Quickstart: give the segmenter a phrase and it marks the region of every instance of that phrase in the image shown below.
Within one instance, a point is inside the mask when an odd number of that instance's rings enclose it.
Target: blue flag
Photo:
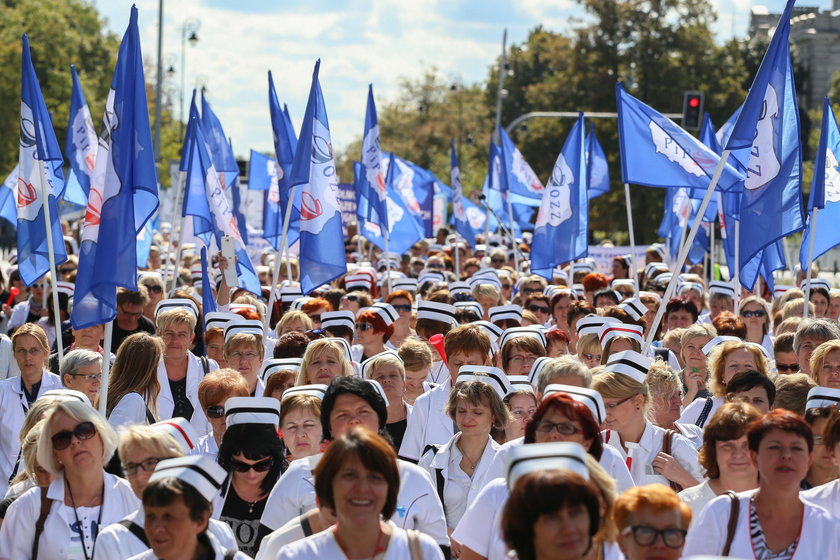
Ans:
[[[511,203],[525,204],[538,207],[543,196],[544,188],[541,182],[502,126],[498,126],[499,144],[499,153],[501,160],[501,166],[498,185],[493,186],[506,196],[510,196]]]
[[[390,174],[392,161],[395,165],[389,186],[400,198],[408,211],[418,224],[423,237],[432,237],[432,220],[434,191],[437,179],[433,173],[395,155],[391,154],[387,157],[383,156],[383,163]]]
[[[254,294],[261,295],[260,283],[237,227],[235,217],[225,194],[224,187],[220,180],[220,175],[216,172],[198,115],[194,101],[191,107],[191,115],[188,132],[190,150],[186,178],[186,186],[183,212],[183,216],[193,215],[194,233],[208,245],[211,236],[215,236],[216,240],[220,246],[222,236],[231,236],[234,240],[238,286]]]
[[[239,169],[231,146],[220,121],[213,111],[206,99],[202,88],[201,95],[201,123],[216,171],[222,176],[221,181],[225,188],[231,186],[238,177]]]
[[[251,149],[248,171],[248,186],[249,190],[262,191],[266,191],[270,190],[272,183],[277,183],[276,159]]]
[[[268,97],[276,159],[277,187],[275,192],[272,183],[265,199],[264,206],[263,223],[264,237],[275,250],[280,250],[283,222],[291,188],[289,178],[297,146],[297,141],[287,108],[281,109],[275,90],[272,74],[269,70],[268,77],[269,82]],[[287,246],[292,246],[299,238],[301,207],[301,189],[296,189],[292,212],[287,234]]]
[[[464,204],[466,199],[463,195],[462,190],[459,164],[455,148],[455,142],[453,138],[451,141],[451,180],[453,213],[452,220],[456,231],[462,236],[470,247],[475,247],[476,243],[475,238],[476,234],[469,222],[469,218],[466,212],[468,205]]]
[[[202,272],[202,303],[203,317],[206,317],[208,313],[216,312],[217,310],[216,300],[212,289],[208,266],[207,255],[207,251],[206,247],[202,247],[200,251],[201,266]]]
[[[572,128],[557,159],[547,186],[537,218],[533,238],[531,254],[531,271],[550,280],[556,266],[588,255],[588,195],[585,153],[586,148],[584,119],[582,111]]]
[[[364,170],[364,174],[356,179],[357,198],[364,197],[367,201],[365,216],[365,220],[378,227],[381,232],[389,230],[388,219],[387,194],[385,182],[386,172],[382,162],[379,128],[372,88],[369,84],[361,160]]]
[[[320,64],[318,59],[314,69],[311,88],[302,125],[301,132],[290,176],[290,185],[301,185],[301,196],[300,251],[300,280],[302,292],[307,294],[347,272],[340,208],[337,198],[338,183],[327,114],[318,76]]]
[[[19,167],[17,164],[11,173],[7,177],[0,188],[0,217],[6,220],[11,227],[17,229],[17,205],[16,194],[19,175]]]
[[[707,188],[720,158],[714,152],[669,119],[624,91],[621,85],[617,83],[616,88],[618,111],[619,142],[622,168],[622,182],[662,188]],[[725,191],[742,189],[743,178],[732,166],[726,166],[716,189]]]
[[[17,195],[17,241],[18,265],[22,280],[29,287],[50,270],[47,230],[49,226],[53,240],[55,264],[60,264],[67,259],[56,201],[55,186],[57,182],[56,169],[60,172],[63,159],[40,88],[31,59],[28,36],[24,34],[22,38],[22,77],[20,127],[19,171]],[[50,224],[45,219],[45,204],[49,206]]]
[[[158,189],[139,36],[136,7],[132,7],[129,24],[120,46],[115,70],[105,109],[103,131],[98,143],[96,166],[92,179],[80,253],[71,320],[74,328],[79,329],[112,321],[116,314],[116,292],[118,287],[137,290],[137,268],[136,237],[159,206]]]
[[[72,90],[70,112],[70,119],[68,125],[65,152],[70,164],[70,171],[64,196],[64,200],[80,206],[86,206],[88,193],[90,189],[90,179],[95,167],[96,153],[98,142],[90,111],[83,92],[75,66],[71,64]]]
[[[761,251],[776,241],[805,227],[801,196],[801,151],[799,117],[789,50],[790,16],[795,0],[788,1],[740,114],[724,147],[731,150],[750,149],[740,210],[741,231],[749,233],[740,236],[739,256],[742,268]],[[754,285],[756,277],[742,273],[741,282],[746,288]]]
[[[247,223],[247,219],[243,209],[245,203],[240,199],[242,198],[241,185],[239,179],[239,171],[238,164],[236,170],[232,173],[220,174],[220,183],[224,185],[223,174],[227,177],[233,176],[233,180],[228,183],[228,188],[232,189],[231,193],[233,206],[233,213],[240,236],[243,244],[247,245],[249,242]],[[232,143],[228,142],[231,155],[233,152]]]
[[[590,200],[609,192],[610,185],[608,163],[604,150],[595,136],[594,123],[590,122],[589,132],[586,137],[586,147],[587,181],[589,190],[588,195]]]
[[[837,158],[840,157],[840,131],[828,98],[824,100],[821,135],[814,168],[814,172],[808,208],[820,208],[815,225],[813,260],[815,260],[826,252],[840,243],[840,230],[837,226],[840,221],[840,165]],[[802,270],[808,270],[808,254],[811,232],[810,224],[805,229],[800,248],[799,260]],[[809,220],[814,218],[812,213]]]

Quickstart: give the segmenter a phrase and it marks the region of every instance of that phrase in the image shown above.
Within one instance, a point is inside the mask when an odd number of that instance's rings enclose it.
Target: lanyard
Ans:
[[[92,549],[90,558],[87,553],[85,541],[84,530],[78,516],[77,510],[69,482],[65,478],[65,483],[67,487],[73,509],[75,519],[78,526],[82,544],[82,551],[86,560],[91,560],[95,555],[95,545],[101,523],[102,516],[102,512],[104,508],[104,482],[103,480],[102,495],[102,502],[100,505],[95,531],[92,537]]]

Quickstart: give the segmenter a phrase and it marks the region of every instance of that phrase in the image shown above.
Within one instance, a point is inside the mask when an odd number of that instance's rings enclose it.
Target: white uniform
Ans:
[[[282,560],[296,560],[320,558],[325,559],[333,559],[345,557],[335,538],[334,530],[328,529],[299,541],[291,543],[282,548],[277,559]],[[412,557],[410,551],[407,532],[392,524],[392,534],[381,560],[406,560]],[[444,559],[443,553],[433,539],[421,532],[419,536],[422,556],[426,560]]]
[[[791,560],[802,560],[840,558],[840,535],[837,531],[838,520],[823,509],[808,502],[804,502],[804,509],[798,545]],[[692,524],[683,553],[684,557],[695,555],[717,555],[721,553],[725,543],[731,507],[730,499],[726,496],[719,496],[703,509],[697,522]],[[737,526],[730,550],[730,557],[749,559],[755,558],[750,533],[750,501],[755,489],[737,494],[740,500],[740,507]]]
[[[104,473],[104,496],[102,506],[94,508],[73,508],[64,504],[65,488],[63,475],[53,481],[47,490],[47,497],[52,500],[50,513],[47,517],[39,542],[39,558],[62,558],[81,553],[81,539],[72,527],[76,524],[76,514],[80,518],[85,539],[84,543],[88,558],[92,555],[94,542],[94,524],[102,527],[116,522],[137,509],[141,505],[127,482],[110,474]],[[41,489],[37,487],[29,490],[10,506],[0,531],[0,560],[28,560],[31,556],[35,530],[35,521],[40,517],[41,503]]]
[[[142,507],[119,522],[111,524],[101,530],[96,540],[95,555],[93,560],[121,560],[127,557],[143,553],[149,550],[149,546],[138,538],[124,523],[133,523],[140,531],[144,531],[144,511]],[[230,526],[214,519],[210,519],[208,530],[225,549],[237,549],[237,543]]]
[[[219,449],[212,431],[211,432],[201,437],[198,442],[194,451],[196,453],[210,457],[213,461],[217,460]]]
[[[616,449],[609,445],[604,444],[602,454],[599,463],[604,469],[616,482],[616,489],[619,494],[636,485],[626,465],[626,461]],[[503,444],[491,464],[490,472],[485,480],[492,480],[493,478],[506,477],[505,465],[507,457],[511,450],[515,447],[524,444],[524,437],[520,437]]]
[[[629,448],[629,468],[632,478],[636,485],[641,486],[657,483],[669,485],[668,478],[654,472],[652,464],[657,455],[661,453],[665,430],[646,421],[645,428],[638,444]],[[688,440],[681,435],[674,433],[672,441],[671,454],[684,469],[699,482],[703,480],[702,471],[698,461],[697,452]],[[609,430],[602,433],[602,438],[605,443],[611,445],[621,456],[623,460],[627,463],[628,453],[624,451],[618,433]]]
[[[423,453],[425,447],[431,444],[444,445],[451,439],[455,432],[454,422],[443,410],[449,398],[451,388],[450,381],[446,381],[429,392],[417,397],[411,416],[408,420],[406,429],[398,455],[403,458],[413,461],[418,461]]]
[[[682,414],[678,420],[678,423],[696,425],[703,410],[706,405],[707,399],[696,399],[683,410]],[[712,406],[701,428],[707,424],[716,411],[724,402],[723,397],[712,397]]]
[[[29,408],[22,386],[22,379],[17,376],[0,381],[0,412],[2,416],[2,422],[0,422],[0,494],[5,494],[11,476],[19,459],[21,447],[19,441],[20,431]],[[41,382],[37,397],[50,390],[63,388],[59,376],[45,370],[42,375]]]
[[[150,422],[146,414],[147,408],[145,400],[139,393],[133,392],[123,396],[113,409],[108,417],[108,422],[115,430],[121,426],[136,425],[146,425]]]
[[[438,450],[431,449],[424,454],[418,464],[429,472],[430,478],[437,482],[436,471],[440,471],[443,481],[443,498],[447,525],[451,530],[456,527],[464,512],[472,503],[481,490],[490,479],[486,478],[490,471],[490,466],[496,454],[501,446],[488,435],[487,442],[471,479],[459,466],[463,455],[456,445],[462,436],[460,432],[452,437],[449,442]]]
[[[276,558],[282,548],[286,545],[303,539],[312,535],[307,535],[301,523],[302,515],[291,520],[280,528],[265,536],[261,542],[255,560],[272,560]]]
[[[443,361],[432,362],[427,378],[428,382],[438,385],[448,383],[451,379],[449,370]]]
[[[409,462],[397,460],[400,477],[400,487],[395,512],[391,520],[398,526],[404,529],[416,529],[429,535],[440,545],[449,546],[443,510],[433,482],[425,470]],[[294,461],[276,483],[269,496],[260,523],[271,531],[281,527],[292,519],[316,508],[315,498],[314,479],[312,472],[323,454],[319,454]]]
[[[223,560],[226,553],[231,552],[235,550],[222,545],[211,532],[209,535],[206,531],[203,537],[213,551],[213,558],[216,560]],[[127,560],[158,560],[158,558],[150,548],[144,552],[131,557]],[[251,560],[249,556],[236,550],[233,555],[233,560]],[[201,535],[198,539],[202,539]]]
[[[19,303],[14,305],[12,309],[12,313],[7,325],[7,332],[8,332],[19,327],[25,323],[30,311],[31,306],[29,298]]]
[[[188,351],[188,363],[186,379],[186,397],[195,409],[190,422],[198,434],[205,434],[211,431],[211,427],[203,411],[198,398],[198,385],[205,375],[201,359]],[[174,402],[165,367],[163,360],[161,360],[158,367],[158,378],[160,385],[160,392],[157,399],[157,408],[159,420],[171,419],[174,407]],[[208,358],[208,372],[218,369],[218,365],[215,361]]]
[[[679,422],[675,422],[675,430],[689,441],[689,442],[698,452],[703,442],[703,429],[693,424],[683,424]]]
[[[679,497],[692,509],[692,525],[695,523],[704,507],[710,502],[718,496],[710,487],[708,479],[700,484],[686,489],[679,492]]]
[[[0,334],[0,379],[20,376],[20,371],[17,362],[14,358],[11,340],[6,334]]]
[[[840,479],[836,479],[825,484],[800,492],[800,498],[805,501],[825,509],[832,515],[836,517],[840,517]]]

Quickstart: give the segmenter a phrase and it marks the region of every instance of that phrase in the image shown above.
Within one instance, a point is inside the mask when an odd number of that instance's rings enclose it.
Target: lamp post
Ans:
[[[184,106],[185,88],[185,63],[186,43],[189,42],[191,46],[195,46],[199,40],[197,33],[201,24],[199,20],[195,18],[189,18],[182,24],[181,59],[181,78],[180,105],[181,137],[183,138],[184,134],[185,120],[185,110]]]

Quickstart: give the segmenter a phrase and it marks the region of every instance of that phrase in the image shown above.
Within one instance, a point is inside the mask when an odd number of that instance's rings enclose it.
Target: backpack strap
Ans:
[[[722,554],[725,557],[729,556],[729,553],[734,539],[737,527],[738,519],[740,512],[740,500],[734,492],[730,491],[726,491],[724,494],[730,499],[730,513],[727,528],[727,535]]]
[[[224,560],[235,560],[235,558],[237,551],[235,550],[226,550],[223,556]]]
[[[711,397],[707,397],[706,401],[700,415],[695,423],[698,427],[702,428],[705,424],[711,411],[713,404],[713,397],[709,396]]]
[[[40,490],[40,502],[41,504],[39,517],[35,524],[35,531],[32,549],[32,559],[37,560],[38,556],[39,542],[40,537],[43,532],[45,522],[50,512],[52,505],[52,500],[47,497],[47,488],[41,487]]]
[[[305,513],[301,518],[300,524],[304,534],[307,537],[313,535],[313,530],[308,518]]]
[[[146,535],[144,529],[134,522],[128,519],[123,519],[117,523],[130,531],[134,536],[144,544],[144,546],[149,547],[149,543]]]
[[[406,530],[409,547],[411,560],[423,560],[424,556],[423,555],[420,541],[419,532],[413,529]]]
[[[672,450],[673,438],[676,432],[671,429],[667,429],[663,435],[662,448],[662,452],[672,457]],[[684,488],[675,482],[669,480],[669,485],[675,492],[679,492]]]

